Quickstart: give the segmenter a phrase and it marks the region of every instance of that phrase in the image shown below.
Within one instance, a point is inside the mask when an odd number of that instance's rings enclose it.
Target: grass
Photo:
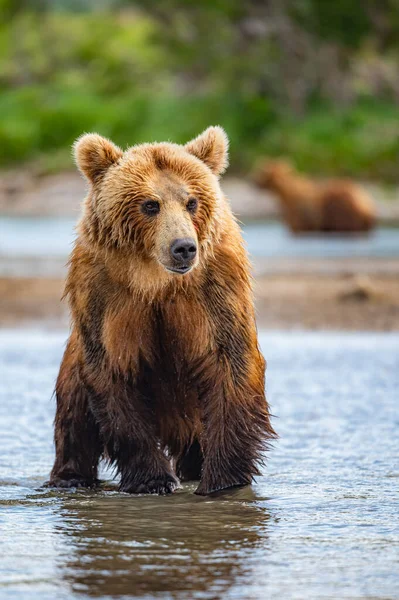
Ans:
[[[231,139],[231,171],[247,172],[259,156],[283,156],[289,158],[299,169],[324,175],[338,174],[396,182],[399,178],[399,110],[396,106],[365,102],[344,111],[333,110],[326,106],[313,109],[301,119],[274,116],[269,106],[254,108],[248,99],[210,96],[182,97],[161,94],[152,98],[135,92],[111,96],[102,96],[86,90],[72,90],[49,87],[37,87],[25,89],[10,90],[0,95],[0,166],[4,168],[15,164],[33,162],[42,174],[72,167],[70,147],[76,137],[86,131],[96,131],[111,138],[123,147],[144,141],[169,140],[183,143],[211,124],[222,124],[226,129]]]
[[[324,106],[311,111],[300,121],[287,120],[278,124],[262,142],[272,156],[285,155],[292,158],[297,166],[301,169],[315,173],[348,175],[371,179],[379,179],[394,182],[399,180],[399,108],[395,105],[375,101],[365,100],[344,111],[340,111]]]

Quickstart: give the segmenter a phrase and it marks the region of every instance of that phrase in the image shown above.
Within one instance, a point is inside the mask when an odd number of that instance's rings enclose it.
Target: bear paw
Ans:
[[[135,494],[152,494],[165,495],[173,493],[179,486],[179,482],[174,477],[168,476],[163,478],[155,478],[145,482],[127,483],[120,486],[120,491]]]
[[[209,495],[225,490],[239,487],[243,487],[249,485],[249,482],[237,482],[225,483],[221,482],[220,484],[207,485],[205,482],[201,481],[198,487],[194,492],[196,495],[200,495],[204,496]]]
[[[63,489],[74,488],[94,488],[100,483],[96,480],[89,480],[77,476],[66,479],[60,477],[56,477],[50,480],[43,485],[43,487],[48,488],[59,488]]]

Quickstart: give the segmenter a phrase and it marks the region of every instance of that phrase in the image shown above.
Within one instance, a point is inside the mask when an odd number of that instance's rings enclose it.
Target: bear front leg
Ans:
[[[239,263],[235,254],[225,250],[224,255],[215,258],[215,264],[210,266],[207,278],[204,283],[203,298],[214,334],[214,350],[206,354],[197,370],[198,386],[202,408],[203,433],[200,439],[204,457],[201,479],[196,494],[205,495],[226,488],[250,484],[259,472],[259,465],[262,461],[264,452],[276,436],[270,422],[269,409],[264,389],[265,361],[258,348],[257,335],[250,284],[248,278],[248,268],[244,258]]]
[[[172,472],[170,463],[160,449],[153,425],[151,412],[146,407],[145,402],[135,390],[122,380],[107,391],[95,397],[92,402],[92,410],[101,428],[101,432],[109,458],[117,467],[120,477],[120,491],[135,494],[158,494],[162,495],[174,492],[180,483]]]
[[[222,365],[212,390],[204,401],[205,407],[203,420],[205,425],[201,441],[204,454],[204,460],[200,484],[195,493],[201,495],[205,495],[231,487],[244,486],[252,483],[255,476],[260,474],[259,465],[263,459],[263,453],[267,448],[271,439],[275,438],[275,434],[271,426],[268,412],[268,408],[261,385],[257,389],[250,384],[235,382],[228,377],[230,369],[228,361],[221,361]]]
[[[57,405],[55,421],[55,440],[56,456],[50,479],[45,485],[49,487],[69,488],[74,487],[93,487],[98,484],[97,476],[98,462],[103,450],[98,426],[89,407],[89,393],[79,374],[79,367],[74,361],[73,352],[69,343],[64,355],[56,385],[56,393]]]

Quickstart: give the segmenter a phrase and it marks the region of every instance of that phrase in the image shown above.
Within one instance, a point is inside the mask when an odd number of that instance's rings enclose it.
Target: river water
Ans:
[[[99,598],[225,599],[399,599],[399,484],[399,381],[399,334],[260,333],[261,344],[268,361],[267,389],[280,438],[270,455],[267,468],[254,486],[205,498],[193,496],[194,484],[188,484],[171,497],[128,496],[117,492],[110,472],[102,473],[109,483],[103,491],[49,491],[40,487],[47,477],[53,460],[52,427],[54,400],[50,397],[67,333],[2,330],[0,340],[0,598],[39,600]]]
[[[325,258],[360,257],[375,257],[386,258],[399,256],[399,236],[397,228],[381,226],[367,235],[352,236],[335,234],[293,236],[281,222],[273,221],[265,222],[250,222],[243,225],[243,232],[249,252],[253,256],[272,258],[311,257]],[[0,215],[0,257],[50,256],[56,258],[63,258],[69,254],[75,234],[74,229],[77,219],[63,218],[50,218],[40,217],[36,218],[6,217]]]

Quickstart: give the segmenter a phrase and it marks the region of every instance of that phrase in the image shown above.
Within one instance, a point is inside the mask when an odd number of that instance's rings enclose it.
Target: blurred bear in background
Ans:
[[[281,160],[270,161],[264,160],[258,164],[254,174],[254,180],[259,187],[270,190],[276,194],[281,205],[283,218],[293,233],[309,232],[342,232],[347,233],[366,232],[372,229],[376,223],[376,212],[374,204],[369,195],[358,185],[346,179],[320,182],[299,174],[295,170],[288,162]]]

